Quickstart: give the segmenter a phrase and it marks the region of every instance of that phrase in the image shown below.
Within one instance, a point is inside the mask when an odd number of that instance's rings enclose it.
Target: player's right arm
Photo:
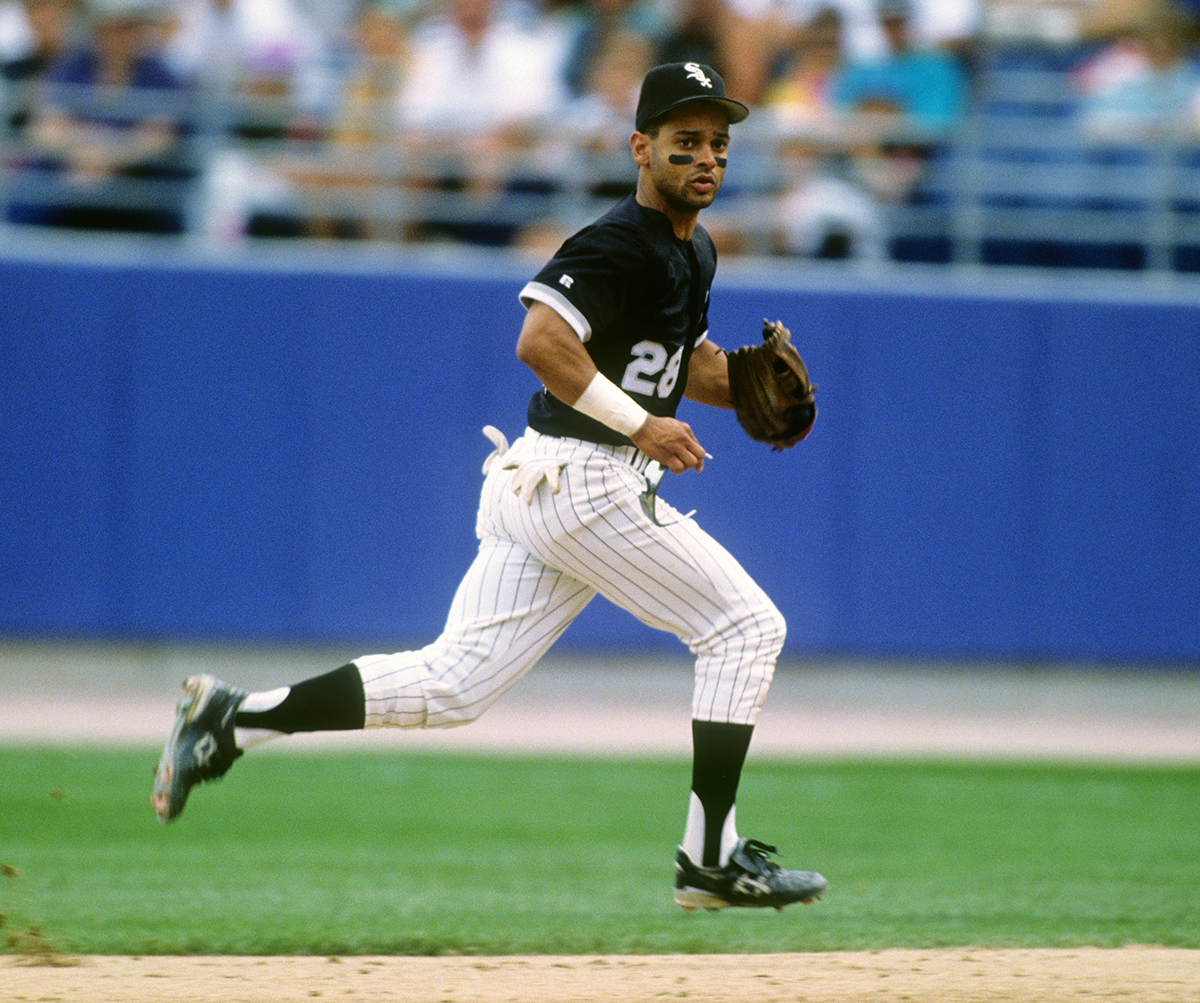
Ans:
[[[589,388],[594,395],[598,370],[573,328],[552,307],[540,302],[534,302],[529,305],[518,339],[516,353],[519,360],[530,368],[552,394],[567,405],[576,406]],[[687,425],[673,418],[647,414],[636,429],[624,431],[639,449],[677,474],[689,469],[702,470],[705,453]],[[605,391],[621,394],[633,408],[638,406],[611,383]]]
[[[548,390],[562,402],[573,405],[592,381],[598,370],[577,334],[557,312],[545,303],[530,302],[518,339],[516,353],[519,360],[530,368]]]

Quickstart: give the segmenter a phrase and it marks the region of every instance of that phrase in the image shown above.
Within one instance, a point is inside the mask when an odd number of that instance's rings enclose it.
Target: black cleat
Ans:
[[[231,687],[210,675],[204,674],[188,678],[183,685],[185,694],[178,704],[175,725],[155,772],[155,784],[152,802],[160,822],[171,822],[181,814],[191,788],[198,782],[214,780],[224,775],[242,752],[234,743],[234,716],[246,693]]]
[[[712,911],[727,907],[771,907],[779,910],[795,902],[808,903],[820,897],[828,886],[827,879],[815,872],[786,870],[769,860],[768,853],[778,853],[776,848],[754,840],[740,839],[725,866],[718,868],[707,868],[696,865],[681,847],[676,854],[675,902],[688,913],[699,906]]]

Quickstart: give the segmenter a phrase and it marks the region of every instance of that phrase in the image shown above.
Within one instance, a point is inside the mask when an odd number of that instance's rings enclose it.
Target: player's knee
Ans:
[[[741,616],[733,618],[704,645],[698,647],[696,687],[693,703],[693,716],[699,720],[716,720],[742,724],[753,724],[770,688],[777,659],[782,650],[786,633],[785,619],[764,595],[761,602],[748,604]]]
[[[768,600],[764,600],[744,626],[743,631],[750,645],[764,657],[773,661],[782,651],[786,637],[786,622],[781,612]]]
[[[691,646],[697,655],[709,655],[715,658],[729,657],[734,660],[759,661],[772,661],[781,653],[786,635],[786,623],[782,614],[765,594],[744,600],[736,612],[731,611],[724,621],[716,623],[712,632]]]
[[[746,643],[747,652],[752,655],[744,671],[749,686],[760,691],[759,705],[771,683],[776,662],[782,651],[786,635],[786,623],[781,613],[772,605],[768,604],[757,616]]]

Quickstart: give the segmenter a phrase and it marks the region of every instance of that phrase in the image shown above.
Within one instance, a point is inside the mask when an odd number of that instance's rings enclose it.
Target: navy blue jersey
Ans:
[[[707,336],[707,302],[716,267],[716,253],[710,236],[697,224],[690,241],[677,239],[666,215],[640,205],[632,194],[595,222],[569,238],[541,271],[519,293],[526,307],[536,300],[551,306],[576,331],[599,371],[653,415],[673,417],[684,392],[692,349]],[[624,446],[631,440],[560,401],[544,387],[530,399],[528,425],[540,433]]]

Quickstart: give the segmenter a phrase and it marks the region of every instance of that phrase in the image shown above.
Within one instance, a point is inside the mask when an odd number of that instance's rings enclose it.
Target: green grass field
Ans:
[[[738,820],[742,833],[781,845],[783,865],[819,869],[831,879],[831,892],[810,908],[684,914],[671,903],[671,858],[681,831],[689,769],[683,761],[505,758],[429,754],[273,752],[247,756],[224,781],[196,789],[182,820],[167,828],[155,821],[148,797],[157,752],[0,748],[0,904],[8,952],[28,951],[34,941],[65,953],[174,954],[448,954],[765,952],[974,945],[995,947],[1148,944],[1200,948],[1200,769],[949,763],[752,760],[742,781]]]

